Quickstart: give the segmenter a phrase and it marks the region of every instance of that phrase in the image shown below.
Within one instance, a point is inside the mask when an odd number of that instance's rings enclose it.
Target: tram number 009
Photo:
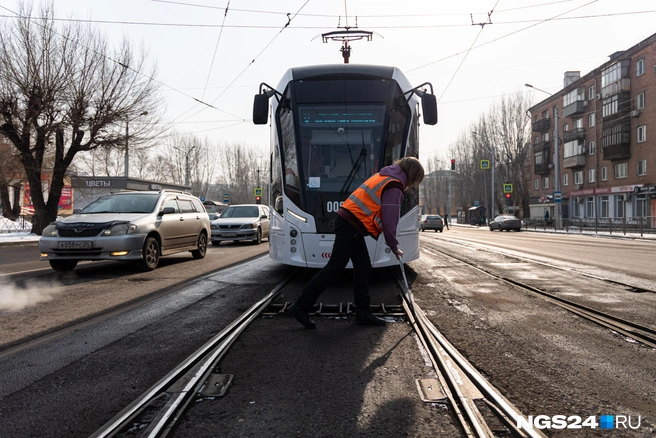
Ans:
[[[337,212],[337,211],[341,206],[343,203],[343,201],[328,201],[327,204],[326,210],[331,213],[333,212]]]

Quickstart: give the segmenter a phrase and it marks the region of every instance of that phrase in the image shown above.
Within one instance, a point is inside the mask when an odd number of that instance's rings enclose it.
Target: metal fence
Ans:
[[[32,228],[32,224],[29,220],[30,216],[21,216],[15,221],[10,221],[5,218],[0,216],[0,233],[25,232],[30,232]]]
[[[644,216],[642,217],[604,218],[566,218],[562,219],[562,229],[569,232],[575,231],[584,232],[619,234],[638,234],[642,237],[646,234],[656,235],[656,216]],[[555,230],[555,222],[551,219],[547,220],[540,218],[531,218],[523,220],[523,228],[528,229],[539,229],[546,230],[551,229]]]

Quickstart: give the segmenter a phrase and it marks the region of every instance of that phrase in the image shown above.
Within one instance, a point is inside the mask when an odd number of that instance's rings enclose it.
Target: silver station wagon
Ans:
[[[260,244],[263,238],[269,238],[269,227],[270,223],[268,207],[258,204],[243,204],[228,206],[221,214],[219,218],[211,222],[211,241],[213,245],[218,246],[223,241],[233,241],[250,240],[256,244]]]
[[[136,261],[143,270],[150,271],[157,267],[161,256],[187,251],[197,260],[205,257],[210,234],[210,221],[207,212],[199,199],[187,193],[170,190],[157,191],[141,191],[121,192],[101,197],[75,214],[51,224],[45,228],[39,241],[41,260],[47,260],[55,271],[72,271],[80,260],[97,260]]]

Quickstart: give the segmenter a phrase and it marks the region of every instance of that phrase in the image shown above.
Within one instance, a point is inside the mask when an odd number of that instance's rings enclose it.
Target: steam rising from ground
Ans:
[[[0,279],[0,312],[17,312],[29,307],[52,300],[57,294],[62,292],[63,287],[56,283],[51,283],[35,281],[27,281],[23,287],[4,279]]]

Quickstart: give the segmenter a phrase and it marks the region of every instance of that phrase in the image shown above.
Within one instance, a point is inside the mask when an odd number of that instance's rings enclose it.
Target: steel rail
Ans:
[[[638,324],[563,298],[522,282],[498,275],[459,257],[434,249],[444,255],[459,261],[478,271],[483,273],[491,277],[527,291],[532,292],[557,305],[592,322],[599,324],[624,335],[652,348],[656,348],[656,328]],[[630,286],[625,284],[613,281],[612,283]],[[603,278],[595,277],[597,280],[606,281]]]
[[[247,310],[229,325],[181,363],[94,433],[90,438],[105,438],[114,436],[126,427],[127,423],[134,418],[147,407],[150,403],[183,378],[191,373],[190,380],[183,385],[183,389],[166,404],[163,411],[157,416],[156,421],[150,424],[146,432],[148,437],[164,436],[172,427],[171,421],[186,406],[185,399],[189,399],[195,393],[192,389],[201,385],[216,363],[226,353],[228,348],[251,322],[259,315],[280,292],[285,285],[297,274],[298,270],[294,270],[279,283],[265,296]]]
[[[656,293],[656,290],[647,289],[642,287],[633,285],[582,271],[575,268],[559,266],[554,264],[528,257],[524,257],[520,255],[507,252],[501,248],[490,247],[489,245],[479,244],[471,242],[464,243],[446,238],[440,238],[440,240],[445,241],[449,243],[467,248],[471,248],[500,254],[520,260],[538,264],[567,272],[572,272],[582,276],[628,288],[641,293]],[[443,254],[461,260],[436,248],[431,248]]]
[[[400,287],[405,286],[405,290],[401,294],[405,308],[412,326],[429,354],[437,374],[466,435],[484,438],[490,438],[496,436],[490,429],[472,398],[468,397],[461,391],[460,387],[464,387],[463,377],[468,379],[482,393],[484,401],[493,408],[498,417],[502,420],[515,436],[538,438],[546,438],[542,432],[530,429],[526,430],[517,429],[517,420],[522,414],[489,383],[446,339],[431,322],[413,298],[405,277],[404,267],[402,264],[403,284],[397,276],[397,283]],[[453,362],[465,373],[465,376],[460,375]],[[444,387],[445,380],[449,387]],[[514,422],[510,421],[507,417],[511,418]],[[439,364],[439,368],[434,365]],[[466,420],[462,410],[466,415]]]

